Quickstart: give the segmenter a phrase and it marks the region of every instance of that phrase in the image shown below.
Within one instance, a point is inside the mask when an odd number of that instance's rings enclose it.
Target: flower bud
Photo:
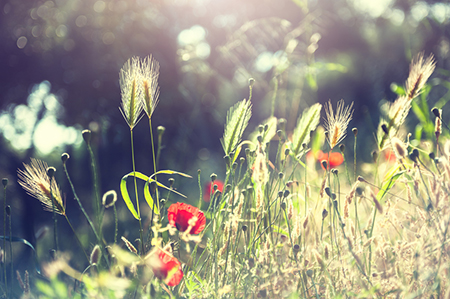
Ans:
[[[83,130],[82,132],[82,136],[84,140],[87,143],[85,144],[90,144],[91,138],[91,131],[89,130]]]
[[[64,153],[61,155],[61,159],[63,163],[64,164],[70,157],[68,153]]]
[[[48,167],[47,170],[47,175],[51,178],[55,177],[54,176],[54,172],[55,174],[56,170],[54,167]]]

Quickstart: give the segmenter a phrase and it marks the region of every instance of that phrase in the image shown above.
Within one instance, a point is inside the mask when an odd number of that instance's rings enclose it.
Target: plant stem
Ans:
[[[71,223],[68,218],[66,214],[64,214],[64,216],[66,220],[73,232],[77,241],[85,256],[88,262],[89,262],[89,257],[85,251],[79,238]]]
[[[132,159],[133,175],[134,182],[136,201],[138,218],[139,224],[140,239],[141,249],[141,255],[144,255],[145,253],[144,249],[143,232],[141,220],[140,209],[138,193],[137,188],[136,172],[135,167],[134,146],[133,137],[133,132],[130,128],[131,144]]]
[[[6,222],[7,217],[6,212],[6,184],[4,187],[4,225],[3,236],[6,236],[6,226],[7,220]],[[4,272],[5,288],[5,292],[6,294],[8,290],[7,287],[7,281],[6,258],[6,254],[4,254],[3,257],[3,264]],[[7,249],[6,248],[6,241],[4,237],[3,239],[3,250]]]
[[[12,295],[14,280],[13,282],[14,278],[13,272],[14,274],[13,265],[13,257],[12,242],[10,241],[9,243],[10,247],[10,259],[11,279],[11,283],[10,294]],[[9,216],[9,236],[10,240],[12,240],[12,225],[11,212]]]
[[[54,201],[52,188],[52,184],[53,177],[50,177],[50,195],[52,204],[52,208],[54,224],[54,242],[55,250],[57,251],[59,250],[57,234],[57,219],[56,214]]]
[[[94,190],[96,202],[95,200],[94,204],[94,208],[96,215],[98,228],[99,230],[98,236],[102,236],[102,229],[101,225],[102,221],[101,216],[101,202],[99,188],[97,172],[96,168],[95,157],[91,146],[89,142],[88,141],[87,145],[91,160],[91,168],[93,179]]]
[[[66,163],[63,163],[63,168],[70,185],[75,198],[83,214],[87,220],[98,241],[99,245],[101,242],[101,241],[100,237],[97,232],[94,226],[94,225],[83,207],[79,198],[77,195],[72,182],[70,178],[69,174],[67,170]]]
[[[115,205],[115,202],[113,206],[114,211],[115,225],[114,242],[115,245],[117,243],[118,229],[118,224],[117,209]]]
[[[149,122],[151,141],[152,152],[153,158],[154,174],[155,174],[154,178],[155,182],[157,182],[157,178],[156,174],[157,170],[155,154],[154,140],[153,135],[151,121],[151,117],[149,117]],[[160,210],[159,197],[158,189],[156,183],[155,195],[156,193],[156,199],[158,211]]]

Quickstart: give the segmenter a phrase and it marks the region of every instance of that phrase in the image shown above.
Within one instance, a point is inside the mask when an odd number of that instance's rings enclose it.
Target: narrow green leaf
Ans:
[[[149,207],[153,209],[154,203],[153,199],[151,196],[149,189],[149,184],[154,181],[157,185],[157,186],[165,189],[185,198],[186,196],[178,192],[147,176],[146,175],[136,171],[135,173],[131,172],[127,174],[122,178],[120,186],[121,193],[128,208],[135,218],[139,220],[139,216],[129,196],[128,191],[126,187],[126,181],[128,177],[135,177],[140,179],[146,181],[144,188],[144,196],[146,200],[149,205]],[[165,174],[176,174],[181,175],[186,177],[190,177],[189,175],[179,172],[168,170],[164,170],[156,173]],[[155,208],[154,212],[159,215],[159,212],[155,204]]]
[[[151,179],[150,179],[146,181],[144,188],[144,196],[149,206],[153,211],[155,214],[159,215],[159,211],[157,206],[153,200],[152,196],[151,196],[149,184]]]
[[[17,237],[12,236],[12,237],[0,235],[0,240],[4,240],[3,239],[10,242],[17,242],[22,243],[26,245],[32,249],[34,254],[34,258],[36,265],[36,271],[38,274],[42,274],[40,272],[39,265],[37,260],[37,256],[36,251],[33,245],[25,239]]]
[[[155,175],[164,174],[170,174],[168,175],[176,174],[184,177],[191,178],[193,177],[187,174],[171,170],[161,170],[159,171],[149,177],[154,177]]]
[[[377,200],[380,201],[384,196],[394,185],[397,180],[402,176],[405,171],[403,171],[397,172],[400,166],[396,166],[398,167],[394,167],[391,171],[389,171],[385,178],[384,182],[381,187],[376,196]]]
[[[127,174],[121,179],[120,188],[121,193],[124,200],[128,208],[133,215],[136,219],[140,219],[139,218],[138,214],[132,202],[127,189],[127,179],[130,175],[131,174]]]

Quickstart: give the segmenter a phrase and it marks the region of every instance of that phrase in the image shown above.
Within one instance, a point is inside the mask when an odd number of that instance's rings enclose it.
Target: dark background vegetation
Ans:
[[[363,160],[369,160],[371,151],[376,148],[373,135],[378,122],[380,100],[392,101],[397,97],[391,90],[391,83],[403,84],[407,77],[410,61],[417,53],[434,54],[438,67],[431,82],[436,85],[429,97],[430,105],[447,93],[450,7],[446,2],[428,1],[388,0],[382,9],[367,8],[367,4],[378,1],[351,0],[281,1],[259,0],[121,0],[88,1],[74,0],[34,1],[5,0],[0,6],[0,176],[9,178],[8,203],[12,205],[15,234],[34,242],[34,233],[43,225],[51,225],[51,214],[42,211],[38,202],[27,195],[16,184],[16,172],[22,162],[29,163],[29,157],[41,158],[58,169],[58,180],[66,195],[69,216],[78,225],[85,224],[73,200],[73,196],[63,174],[59,157],[64,151],[72,155],[67,165],[85,206],[90,207],[92,184],[87,151],[81,139],[82,129],[91,129],[101,177],[101,191],[118,190],[120,178],[131,170],[130,141],[129,131],[119,111],[120,97],[118,74],[125,61],[133,56],[144,57],[151,54],[160,62],[160,102],[152,118],[154,133],[160,124],[166,128],[159,168],[178,170],[192,175],[195,179],[176,178],[175,187],[187,194],[192,203],[198,199],[197,169],[202,169],[202,185],[214,171],[222,178],[224,172],[220,140],[228,108],[241,99],[248,97],[248,78],[256,78],[253,93],[253,117],[247,134],[269,116],[275,76],[280,81],[274,116],[287,119],[287,131],[292,130],[301,111],[315,102],[337,101],[342,98],[347,103],[354,102],[354,119],[349,126],[359,128],[361,138],[358,155]],[[144,118],[135,129],[137,170],[151,175],[153,169],[148,124]],[[60,135],[49,129],[37,130],[39,123],[50,118],[60,130]],[[125,210],[130,226],[120,226],[121,235],[127,231],[137,232],[137,224]],[[42,92],[36,98],[45,104],[30,110],[30,95],[34,90]],[[49,144],[49,149],[41,150],[33,140],[33,136]],[[413,132],[415,123],[413,115],[408,123]],[[59,105],[49,100],[53,93]],[[120,197],[118,207],[126,210]]]

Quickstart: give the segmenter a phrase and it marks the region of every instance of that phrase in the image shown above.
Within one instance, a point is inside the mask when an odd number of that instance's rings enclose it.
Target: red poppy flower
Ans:
[[[387,162],[394,163],[396,161],[396,157],[394,151],[390,149],[386,149],[384,152],[384,155]]]
[[[218,191],[223,192],[223,188],[224,186],[223,182],[219,180],[215,180],[214,183],[210,181],[205,185],[205,187],[203,195],[203,200],[206,202],[210,202],[211,198],[211,194],[214,194],[214,185],[217,185],[217,190],[220,190]]]
[[[184,232],[191,226],[189,234],[199,234],[205,227],[206,223],[206,219],[203,212],[197,208],[185,203],[177,203],[171,205],[168,210],[168,219],[169,223],[177,228],[180,232]]]
[[[328,162],[326,163],[329,163],[328,168],[334,168],[342,164],[344,160],[344,159],[341,153],[337,152],[332,152],[331,151],[329,159],[327,153],[324,153],[321,158],[320,162],[324,160]],[[324,170],[325,169],[322,164],[321,162],[321,165]]]
[[[151,266],[155,276],[160,279],[164,281],[168,286],[175,286],[179,284],[184,275],[180,263],[177,259],[167,252],[159,248],[158,248],[154,254],[152,255]]]
[[[342,164],[344,160],[344,159],[341,153],[337,152],[331,152],[329,160],[328,159],[328,153],[324,153],[320,150],[318,150],[315,154],[310,151],[307,155],[307,159],[309,157],[314,157],[320,164],[323,169],[325,169],[322,164],[322,161],[326,160],[329,164],[328,168],[334,168]]]

